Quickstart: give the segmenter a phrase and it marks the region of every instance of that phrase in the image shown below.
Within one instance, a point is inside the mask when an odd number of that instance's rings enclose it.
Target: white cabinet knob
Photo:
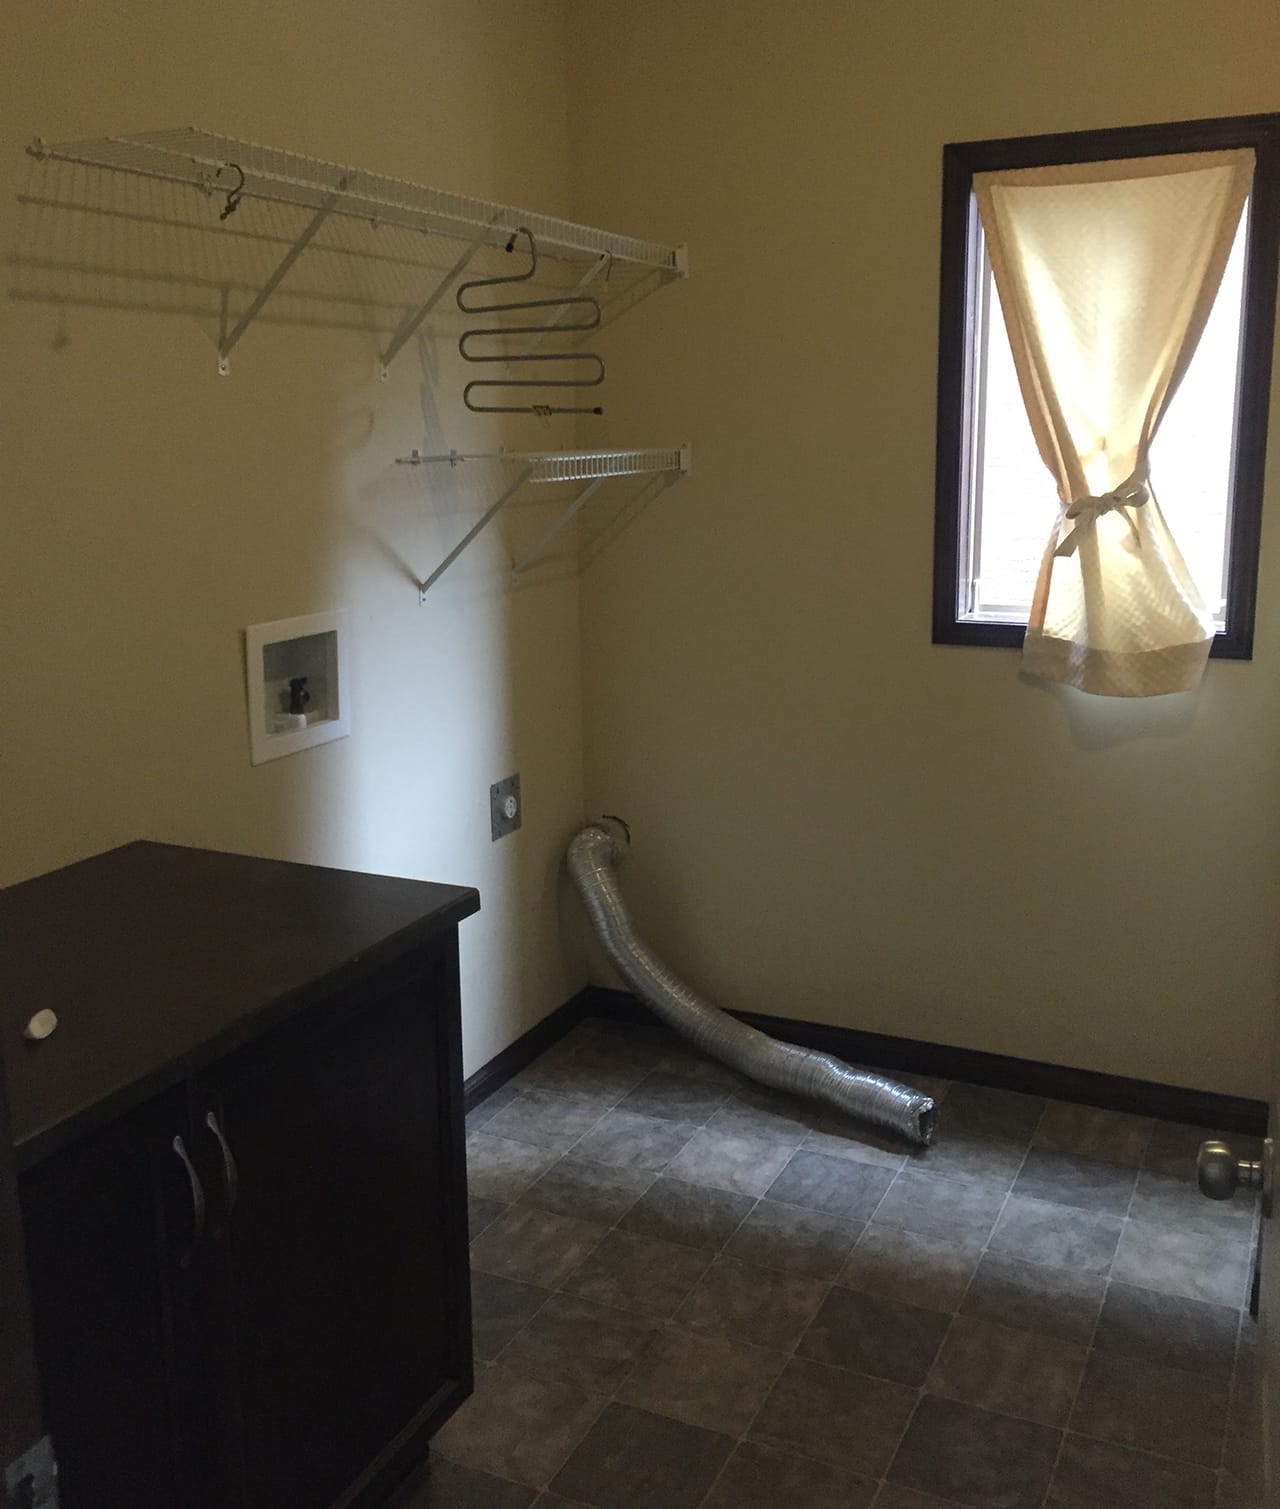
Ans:
[[[58,1017],[52,1009],[42,1009],[34,1014],[28,1021],[24,1030],[24,1037],[31,1041],[41,1041],[51,1036],[58,1026]]]

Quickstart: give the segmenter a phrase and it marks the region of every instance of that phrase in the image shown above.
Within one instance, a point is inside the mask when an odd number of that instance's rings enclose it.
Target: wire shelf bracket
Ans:
[[[228,376],[230,371],[229,359],[231,352],[266,304],[268,300],[336,207],[338,194],[329,196],[316,211],[311,220],[283,257],[258,293],[230,331],[224,335],[219,344],[217,369],[220,376]]]
[[[692,460],[690,445],[677,447],[611,451],[553,452],[522,452],[502,450],[498,452],[423,454],[414,449],[410,455],[396,458],[397,464],[414,466],[447,463],[454,467],[470,461],[499,461],[517,464],[519,472],[433,571],[418,584],[420,602],[425,602],[430,589],[497,514],[527,485],[585,482],[584,486],[530,548],[513,565],[513,572],[520,573],[536,562],[550,544],[591,499],[604,483],[614,478],[667,476],[671,481],[689,473]]]
[[[380,358],[380,380],[388,381],[390,364],[403,346],[416,332],[452,285],[470,263],[485,243],[483,234],[474,239],[443,277],[426,301],[416,309],[408,312],[393,334]]]
[[[218,345],[218,371],[227,374],[230,354],[289,271],[331,215],[461,240],[466,245],[456,262],[425,301],[406,313],[381,354],[381,376],[481,247],[502,247],[521,225],[532,231],[544,256],[588,264],[585,281],[615,263],[658,275],[663,282],[688,276],[687,249],[599,229],[528,210],[418,185],[401,179],[253,143],[191,127],[49,144],[37,137],[26,149],[33,158],[95,168],[182,185],[210,198],[225,198],[224,220],[245,198],[312,211],[312,218],[243,314]]]

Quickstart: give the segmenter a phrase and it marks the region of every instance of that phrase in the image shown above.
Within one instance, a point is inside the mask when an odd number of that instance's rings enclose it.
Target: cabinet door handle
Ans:
[[[172,1142],[173,1150],[183,1164],[189,1179],[193,1211],[193,1227],[191,1241],[187,1251],[180,1259],[180,1267],[189,1268],[204,1231],[205,1225],[205,1198],[203,1188],[181,1135],[175,1135]]]
[[[222,1154],[226,1189],[226,1204],[228,1217],[234,1210],[238,1195],[238,1171],[235,1159],[227,1139],[213,1110],[206,1113],[205,1123],[218,1142]]]

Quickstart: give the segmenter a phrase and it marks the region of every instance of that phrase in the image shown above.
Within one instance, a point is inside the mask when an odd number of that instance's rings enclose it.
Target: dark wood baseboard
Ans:
[[[1225,1131],[1261,1136],[1266,1134],[1268,1106],[1262,1101],[842,1027],[745,1012],[733,1012],[734,1017],[780,1039],[833,1054],[843,1060],[888,1072],[919,1073]],[[464,1087],[467,1110],[479,1104],[586,1018],[597,1017],[615,1021],[661,1026],[648,1008],[628,992],[592,985],[584,988],[468,1078]]]
[[[1267,1128],[1268,1105],[1261,1101],[859,1030],[745,1012],[733,1012],[737,1019],[785,1041],[827,1052],[846,1061],[884,1071],[918,1073],[1226,1131],[1263,1136]],[[654,1024],[655,1016],[630,993],[591,985],[571,1003],[582,1017],[597,1016],[617,1021]]]
[[[482,1102],[580,1023],[588,1013],[587,1007],[595,987],[586,987],[524,1034],[464,1081],[464,1104],[468,1111]],[[637,1012],[641,1009],[636,1001]]]

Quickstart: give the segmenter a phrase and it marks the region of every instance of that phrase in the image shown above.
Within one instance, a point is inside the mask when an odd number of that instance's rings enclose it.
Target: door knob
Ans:
[[[1228,1145],[1222,1142],[1209,1140],[1201,1144],[1197,1160],[1197,1176],[1200,1192],[1208,1198],[1222,1201],[1231,1198],[1238,1188],[1262,1189],[1264,1180],[1263,1164],[1261,1160],[1238,1160]]]
[[[1197,1160],[1197,1178],[1200,1192],[1211,1199],[1227,1200],[1240,1188],[1262,1190],[1262,1213],[1265,1219],[1271,1217],[1274,1180],[1274,1140],[1268,1136],[1264,1141],[1260,1160],[1238,1160],[1228,1145],[1219,1141],[1207,1141],[1201,1144]]]

